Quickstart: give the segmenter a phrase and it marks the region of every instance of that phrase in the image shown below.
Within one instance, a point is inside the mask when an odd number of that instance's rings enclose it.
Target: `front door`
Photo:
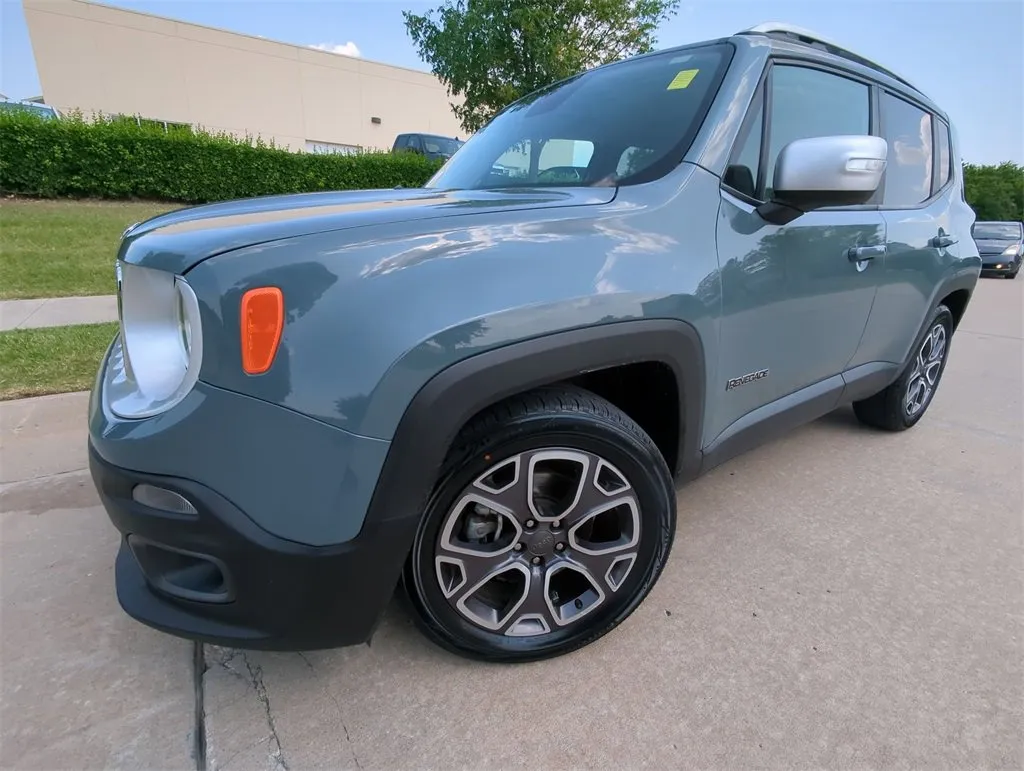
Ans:
[[[775,164],[782,147],[796,139],[819,136],[872,133],[869,85],[849,75],[795,62],[774,62],[746,119],[723,184],[717,232],[722,292],[719,371],[723,383],[706,437],[713,438],[749,412],[841,373],[855,356],[871,310],[886,245],[885,221],[880,213],[868,207],[832,208],[804,214],[783,227],[762,221],[754,208],[770,197]]]

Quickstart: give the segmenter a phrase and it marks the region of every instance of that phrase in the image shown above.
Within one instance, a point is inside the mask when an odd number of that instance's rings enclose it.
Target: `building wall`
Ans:
[[[398,133],[423,132],[466,138],[452,111],[445,87],[431,74],[106,6],[83,0],[22,0],[45,102],[63,111],[79,109],[86,113],[125,114],[225,131],[238,135],[258,135],[294,150],[305,149],[309,143],[389,149]]]

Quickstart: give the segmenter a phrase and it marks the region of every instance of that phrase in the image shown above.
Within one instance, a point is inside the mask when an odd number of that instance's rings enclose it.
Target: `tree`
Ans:
[[[965,196],[980,221],[1024,221],[1024,166],[1008,161],[997,165],[982,165],[964,164]]]
[[[525,94],[595,66],[653,50],[657,26],[675,13],[680,0],[444,0],[444,4],[421,16],[404,11],[405,26],[420,55],[447,88],[450,96],[463,98],[461,103],[452,105],[465,131],[472,133],[485,125],[496,112]]]

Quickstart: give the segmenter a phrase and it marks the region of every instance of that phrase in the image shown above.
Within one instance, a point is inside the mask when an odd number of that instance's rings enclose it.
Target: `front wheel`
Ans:
[[[923,416],[933,399],[946,365],[953,328],[952,314],[946,306],[940,304],[932,314],[925,336],[917,344],[901,376],[887,388],[865,400],[853,403],[855,414],[862,423],[885,430],[902,431],[915,425]]]
[[[674,485],[667,464],[649,436],[620,410],[594,394],[577,388],[545,388],[505,402],[476,419],[461,433],[445,464],[413,544],[403,581],[417,621],[426,635],[447,649],[468,657],[503,662],[530,661],[564,654],[597,640],[628,617],[654,586],[670,551],[676,520]]]

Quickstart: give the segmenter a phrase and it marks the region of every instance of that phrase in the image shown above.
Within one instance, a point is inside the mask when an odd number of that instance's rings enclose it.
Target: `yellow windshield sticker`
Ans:
[[[687,69],[679,72],[667,86],[667,90],[684,89],[690,85],[699,72],[699,69]]]

